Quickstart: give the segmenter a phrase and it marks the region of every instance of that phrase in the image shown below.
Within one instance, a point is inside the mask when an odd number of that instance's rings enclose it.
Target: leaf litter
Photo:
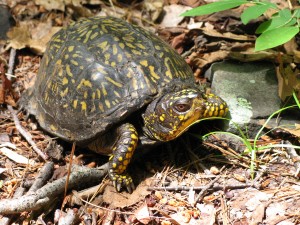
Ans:
[[[72,192],[63,199],[63,192],[53,192],[51,202],[39,208],[36,204],[19,212],[17,218],[1,212],[0,222],[26,224],[29,220],[46,222],[51,225],[56,221],[71,219],[85,225],[91,221],[95,224],[252,224],[264,223],[269,224],[299,224],[300,190],[299,176],[294,176],[297,172],[294,164],[300,157],[294,156],[293,161],[284,148],[270,148],[258,153],[257,162],[257,178],[252,181],[249,169],[250,157],[233,150],[231,140],[199,142],[186,135],[183,139],[151,151],[134,162],[132,168],[139,183],[133,194],[115,192],[110,182],[91,181],[100,185],[98,191],[87,195],[73,195],[81,198],[79,202],[72,203]],[[85,15],[121,15],[130,21],[156,32],[184,56],[195,72],[195,77],[198,82],[206,82],[202,76],[204,70],[213,62],[228,59],[233,59],[244,62],[270,60],[277,64],[280,90],[280,96],[283,100],[291,95],[291,90],[299,90],[299,82],[295,78],[299,71],[297,64],[300,58],[295,40],[288,42],[284,48],[261,52],[254,52],[254,33],[240,22],[238,17],[242,7],[222,13],[187,19],[181,18],[177,15],[190,7],[200,5],[201,1],[190,0],[180,1],[146,1],[145,6],[142,0],[137,2],[125,1],[96,1],[62,0],[50,1],[38,0],[25,2],[9,0],[4,2],[11,10],[17,23],[7,34],[8,39],[0,48],[4,57],[9,62],[7,50],[12,47],[19,50],[14,71],[16,78],[9,93],[4,89],[5,94],[16,102],[24,90],[31,86],[39,65],[40,56],[45,50],[46,44],[54,33],[73,19]],[[4,141],[10,144],[0,147],[0,200],[5,200],[31,197],[29,193],[17,194],[20,188],[30,189],[44,163],[21,136],[9,113],[4,111],[0,116],[0,130]],[[45,150],[54,141],[34,125],[34,121],[25,121],[24,113],[17,113],[21,125],[28,130],[39,148]],[[70,163],[70,146],[63,143],[65,153],[62,159],[54,160],[55,176],[50,180],[44,181],[43,185],[65,184],[63,179],[69,167],[63,165]],[[80,149],[74,156],[73,165],[86,166],[86,170],[91,174],[95,165],[101,165],[108,159]],[[299,139],[299,124],[296,130],[286,129],[287,133],[293,135],[293,139]],[[200,201],[194,202],[201,189],[206,191]],[[29,163],[17,161],[13,154],[24,157]],[[80,180],[75,181],[75,189],[81,190]],[[270,141],[281,143],[278,139],[270,137]],[[217,181],[211,185],[207,185],[218,176]],[[195,154],[189,150],[182,152],[183,148],[192,149]],[[227,165],[224,171],[219,172],[223,165]],[[266,140],[262,140],[261,145],[268,144]],[[65,210],[66,214],[59,210],[60,206]],[[260,21],[253,21],[253,26]],[[55,212],[55,219],[50,212]],[[281,0],[277,4],[285,4]],[[175,20],[164,19],[173,17]],[[222,156],[216,149],[222,151]]]

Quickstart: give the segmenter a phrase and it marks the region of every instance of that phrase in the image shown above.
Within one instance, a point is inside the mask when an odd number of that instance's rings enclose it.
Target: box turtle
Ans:
[[[207,95],[203,93],[195,83],[193,73],[183,58],[173,50],[170,46],[153,34],[135,25],[129,24],[123,20],[111,17],[97,17],[84,19],[71,24],[54,35],[49,43],[41,63],[34,86],[26,91],[20,101],[20,105],[36,118],[42,128],[52,134],[70,142],[75,142],[80,146],[86,146],[97,153],[110,154],[109,165],[109,176],[118,191],[125,186],[130,193],[134,188],[131,177],[127,174],[126,169],[137,146],[145,144],[170,141],[182,134],[189,126],[203,118],[224,116],[228,110],[226,103],[219,97],[212,94]]]

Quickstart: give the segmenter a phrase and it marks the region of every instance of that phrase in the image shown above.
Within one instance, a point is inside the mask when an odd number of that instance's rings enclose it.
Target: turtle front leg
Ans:
[[[131,193],[135,188],[131,177],[126,171],[128,165],[130,161],[137,146],[138,140],[138,134],[135,128],[132,124],[126,123],[117,128],[117,136],[118,138],[114,145],[112,150],[113,150],[112,154],[109,159],[109,176],[118,192],[120,191],[122,186],[126,187],[128,192]]]

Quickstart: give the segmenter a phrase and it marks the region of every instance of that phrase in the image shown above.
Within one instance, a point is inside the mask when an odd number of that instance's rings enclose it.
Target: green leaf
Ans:
[[[294,15],[296,18],[300,18],[300,9],[299,8],[294,10]]]
[[[269,5],[253,5],[255,6],[251,6],[244,10],[244,11],[241,15],[241,19],[243,23],[243,24],[247,24],[249,21],[257,18],[267,11],[270,7]]]
[[[221,0],[219,1],[204,5],[190,10],[180,15],[183,16],[199,16],[213,13],[229,9],[234,8],[243,4],[248,3],[248,1],[246,0]]]
[[[284,10],[279,11],[279,13],[271,19],[270,20],[263,23],[257,28],[256,32],[257,34],[265,32],[269,30],[270,30],[284,26],[293,26],[298,21],[294,18],[293,18],[291,13],[290,10],[286,9],[282,9]]]
[[[255,51],[258,51],[267,49],[272,48],[278,46],[287,42],[295,36],[299,31],[299,27],[294,26],[290,26],[288,27],[282,27],[270,30],[267,31],[261,34],[257,39],[255,45]]]

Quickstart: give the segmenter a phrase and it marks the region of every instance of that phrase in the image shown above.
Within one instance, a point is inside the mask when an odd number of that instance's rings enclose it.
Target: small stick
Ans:
[[[287,148],[287,152],[291,158],[293,162],[296,169],[295,175],[293,176],[298,177],[300,173],[300,157],[297,153],[295,149],[296,148],[288,147]],[[285,141],[285,143],[292,146],[292,143],[289,141]]]
[[[221,175],[218,176],[209,183],[208,183],[204,189],[202,189],[198,196],[196,198],[193,205],[194,207],[198,201],[200,201],[208,190],[213,187],[214,183],[218,181],[221,177]]]
[[[8,74],[7,79],[10,80],[11,80],[12,76],[11,78],[11,74],[13,74],[13,70],[15,62],[16,50],[17,49],[11,48],[10,52],[9,63],[7,73]]]
[[[251,184],[242,184],[240,185],[228,185],[224,186],[218,185],[212,186],[212,187],[207,189],[207,185],[190,187],[186,186],[167,187],[148,187],[147,190],[150,191],[158,190],[161,191],[165,190],[166,191],[188,191],[191,189],[197,191],[205,189],[209,191],[230,190],[248,188],[254,186]]]
[[[16,128],[20,133],[32,147],[34,151],[46,161],[48,158],[48,156],[40,150],[32,139],[31,135],[22,127],[18,118],[15,112],[12,107],[13,106],[7,105],[7,107],[11,114],[15,124]]]

